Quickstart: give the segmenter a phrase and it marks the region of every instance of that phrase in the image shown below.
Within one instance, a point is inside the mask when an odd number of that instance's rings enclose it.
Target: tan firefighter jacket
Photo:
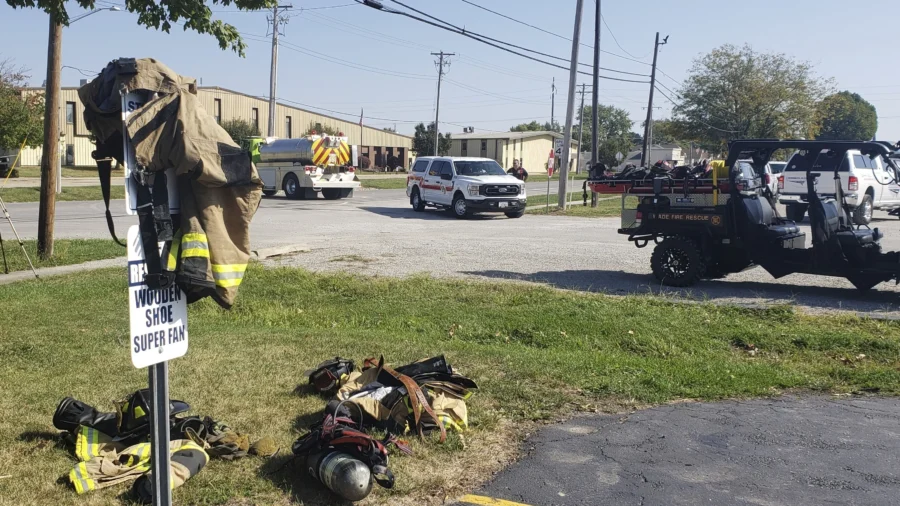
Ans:
[[[113,440],[113,438],[93,428],[81,426],[75,436],[75,454],[79,462],[69,474],[69,480],[79,494],[132,481],[151,470],[151,444],[147,442],[126,446]],[[190,440],[172,440],[169,446],[171,454],[170,474],[172,488],[179,487],[207,464],[209,458],[202,447]]]
[[[134,147],[138,171],[150,178],[170,168],[175,168],[181,209],[180,222],[175,227],[174,239],[162,260],[162,270],[174,273],[175,280],[191,302],[210,295],[223,307],[232,307],[250,256],[249,225],[260,201],[262,183],[250,158],[203,108],[196,94],[196,80],[180,76],[159,61],[148,59],[115,59],[96,79],[79,89],[79,96],[85,107],[84,121],[100,144],[119,145],[124,132]],[[120,90],[146,92],[147,102],[137,105],[123,127]],[[124,155],[120,152],[111,154],[123,162]]]

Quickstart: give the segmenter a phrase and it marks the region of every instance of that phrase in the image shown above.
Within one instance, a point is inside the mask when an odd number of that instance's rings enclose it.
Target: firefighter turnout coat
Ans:
[[[222,306],[228,309],[233,304],[250,256],[249,225],[260,203],[262,183],[248,153],[242,150],[203,108],[196,94],[196,80],[179,75],[157,60],[147,58],[114,60],[92,81],[78,91],[85,108],[84,120],[98,144],[98,156],[111,156],[124,163],[122,135],[127,135],[135,152],[136,167],[132,167],[144,189],[166,188],[158,184],[167,169],[175,168],[181,211],[178,223],[167,224],[168,204],[159,202],[157,197],[166,191],[149,192],[139,188],[138,207],[142,206],[140,195],[145,192],[145,207],[149,208],[152,193],[152,219],[141,219],[141,232],[145,245],[149,272],[160,271],[178,284],[191,302],[210,295]],[[151,264],[154,260],[148,252],[147,231],[155,227],[150,235],[170,244],[160,259],[160,269]],[[123,123],[121,96],[126,92],[144,93],[146,98]]]

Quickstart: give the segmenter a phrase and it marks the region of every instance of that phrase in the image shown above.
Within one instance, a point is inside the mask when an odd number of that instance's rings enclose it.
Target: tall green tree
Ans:
[[[43,139],[43,96],[39,94],[23,94],[23,89],[26,85],[29,77],[25,68],[16,66],[11,59],[0,60],[0,150],[8,150],[19,148],[24,141],[27,146],[36,146],[41,144]]]
[[[616,153],[620,152],[625,156],[632,148],[632,135],[631,130],[633,123],[626,110],[601,104],[598,109],[598,161],[610,166],[618,164],[615,157]],[[581,148],[582,152],[590,152],[592,148],[592,124],[593,110],[591,106],[586,106],[578,112],[577,119],[578,123],[573,126],[573,139],[578,140],[578,133],[582,131]],[[584,127],[581,131],[581,121],[585,122]]]
[[[250,11],[277,6],[277,0],[186,0],[127,0],[124,5],[127,11],[138,14],[138,24],[150,28],[161,30],[168,33],[174,25],[203,34],[212,35],[218,42],[221,49],[230,49],[242,56],[246,47],[237,28],[220,20],[213,19],[213,12],[207,4],[226,7],[231,6],[240,10]],[[14,8],[37,8],[48,13],[59,23],[67,26],[69,22],[69,15],[66,8],[66,0],[6,0],[7,4]],[[74,0],[81,9],[95,9],[95,0]]]
[[[417,152],[418,156],[433,156],[434,152],[435,127],[433,122],[426,127],[423,122],[416,125],[413,140],[413,149]],[[450,152],[451,144],[451,136],[449,132],[445,134],[439,134],[439,147],[438,151],[440,155],[445,155]]]
[[[697,141],[703,147],[713,152],[721,151],[732,138],[814,138],[818,128],[816,105],[830,90],[832,81],[818,77],[810,63],[795,60],[781,53],[763,53],[755,51],[748,45],[741,47],[724,45],[695,60],[678,94],[667,94],[676,104],[673,111],[677,138]]]
[[[552,125],[548,122],[540,123],[536,121],[532,121],[529,123],[524,123],[511,127],[509,131],[514,132],[544,131],[551,131],[561,133],[562,127],[556,122]]]
[[[228,133],[234,142],[242,146],[242,142],[248,138],[253,137],[260,136],[260,132],[257,126],[252,124],[247,121],[240,119],[233,119],[235,120],[224,121],[221,125],[224,130]]]
[[[816,138],[820,140],[869,140],[873,138],[877,130],[878,125],[876,108],[857,94],[845,90],[828,96],[820,102],[817,108],[820,122],[820,129]]]

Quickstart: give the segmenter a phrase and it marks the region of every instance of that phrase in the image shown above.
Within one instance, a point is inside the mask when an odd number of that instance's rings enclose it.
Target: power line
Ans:
[[[739,130],[728,130],[719,128],[709,124],[699,119],[693,118],[698,122],[714,130],[726,133],[739,133]],[[657,86],[656,90],[673,105],[678,105],[675,101],[660,89]]]
[[[650,54],[650,53],[640,58],[633,55],[622,47],[618,41],[614,33],[607,23],[605,16],[601,16],[601,21],[602,19],[603,24],[612,37],[615,43],[619,48],[621,50],[626,54],[636,59],[640,59],[647,58]]]
[[[564,66],[553,63],[510,49],[512,47],[543,56],[568,62],[569,60],[518,46],[509,43],[460,28],[450,23],[412,8],[396,0],[391,0],[409,9],[437,21],[437,23],[411,14],[406,12],[388,8],[380,9],[384,12],[404,16],[447,31],[468,37],[485,44],[533,61],[564,70],[569,70]],[[648,81],[642,81],[617,78],[606,76],[600,76],[601,79],[625,82],[645,83]],[[642,74],[637,74],[610,69],[606,69],[615,72],[646,76]],[[579,74],[592,75],[593,74],[579,70]],[[355,0],[362,4],[364,0]],[[498,44],[503,44],[507,47]]]
[[[357,6],[357,3],[347,3],[349,4],[334,5],[330,6],[310,7],[303,7],[298,10],[304,11],[321,10],[339,8],[347,7],[352,6]],[[210,12],[219,13],[255,13],[268,12],[263,10],[213,10]]]
[[[571,42],[571,38],[552,32],[531,24],[482,6],[468,0],[460,0],[463,2],[483,10],[504,18],[517,23],[537,30],[569,42]],[[631,58],[608,51],[602,50],[600,52],[649,66],[650,64],[639,60],[635,57],[626,51],[616,42],[616,44],[624,51],[631,56]],[[593,46],[585,43],[579,42],[580,45],[593,50]],[[607,25],[607,28],[615,40],[615,36]]]

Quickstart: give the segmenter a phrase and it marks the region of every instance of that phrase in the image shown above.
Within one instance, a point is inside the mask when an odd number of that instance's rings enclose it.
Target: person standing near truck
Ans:
[[[508,174],[513,176],[522,181],[527,181],[528,176],[528,172],[521,165],[519,159],[513,159],[513,167],[507,171]]]

